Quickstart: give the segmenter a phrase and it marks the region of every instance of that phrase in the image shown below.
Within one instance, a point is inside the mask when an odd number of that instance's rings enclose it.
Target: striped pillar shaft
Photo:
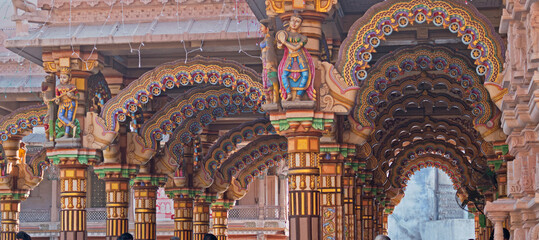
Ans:
[[[156,240],[156,206],[157,194],[158,186],[154,185],[139,185],[137,184],[133,186],[135,198],[135,234],[134,239],[139,240]]]
[[[362,210],[363,238],[361,239],[368,240],[373,240],[374,230],[374,209],[373,204],[374,202],[372,197],[368,195],[364,195],[362,201]]]
[[[210,202],[208,202],[204,199],[200,198],[194,202],[193,215],[193,230],[194,240],[203,240],[205,234],[209,233],[210,210]]]
[[[0,199],[0,211],[2,216],[1,223],[1,227],[0,240],[16,240],[15,236],[19,229],[19,220],[20,206],[21,200],[17,199],[13,199],[11,196],[7,196]]]
[[[230,208],[232,202],[225,200],[219,199],[211,206],[213,221],[213,234],[220,240],[228,240],[228,211]]]
[[[60,185],[61,190],[60,195],[61,206],[60,223],[60,240],[83,240],[87,239],[86,216],[86,205],[87,183],[87,169],[88,165],[78,163],[78,161],[75,161],[70,164],[59,164],[60,174]]]
[[[362,185],[358,183],[356,186],[355,191],[354,213],[355,229],[355,236],[357,236],[357,239],[362,239],[363,235],[363,216],[362,207],[363,193],[362,189],[363,189]]]
[[[330,154],[328,153],[320,154],[320,170],[321,168],[319,187],[321,194],[320,198],[321,200],[322,234],[322,239],[328,239],[343,240],[343,216],[344,218],[343,207],[342,182],[343,166],[342,162],[338,157],[338,152],[333,152]]]
[[[116,240],[118,236],[129,231],[128,213],[129,191],[129,178],[114,178],[116,179],[105,178],[106,186],[106,199],[107,201],[106,205],[107,209],[106,232],[106,240]]]
[[[291,240],[317,240],[321,239],[320,203],[320,192],[318,188],[320,174],[319,165],[319,153],[320,149],[319,136],[287,136],[288,141],[289,171],[288,177],[289,181],[289,193],[290,213],[289,211],[290,237]]]
[[[180,240],[193,240],[193,198],[184,198],[176,197],[174,200],[174,206],[175,216],[174,220],[175,224],[174,236],[180,238]]]
[[[353,175],[351,166],[347,165],[345,168],[345,173],[343,179],[343,191],[344,213],[344,235],[345,239],[355,240],[355,230],[354,207],[354,200],[355,188],[354,190],[355,180],[354,175]]]

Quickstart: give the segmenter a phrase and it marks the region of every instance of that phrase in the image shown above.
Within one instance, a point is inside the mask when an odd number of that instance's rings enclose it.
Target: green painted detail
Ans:
[[[312,127],[315,129],[320,130],[324,130],[324,119],[313,119],[312,123]]]
[[[138,176],[134,179],[130,180],[130,185],[133,185],[135,181],[149,181],[151,186],[160,186],[162,182],[163,183],[167,181],[167,177],[156,177],[152,176],[148,177],[144,176]]]
[[[64,137],[65,133],[65,125],[60,123],[60,119],[57,119],[56,121],[55,128],[55,132],[57,133],[55,137],[58,138]],[[69,136],[76,138],[80,138],[81,130],[80,124],[77,118],[73,122],[76,128],[73,136],[71,136],[72,134],[72,132]],[[62,127],[58,126],[60,125],[64,125]]]
[[[13,198],[13,199],[17,200],[21,200],[27,197],[28,197],[29,193],[0,193],[0,196],[12,196]]]
[[[279,125],[279,130],[282,131],[288,130],[290,126],[288,122],[303,122],[308,121],[312,122],[312,127],[315,129],[320,130],[324,130],[324,124],[333,122],[333,119],[326,119],[307,117],[297,117],[295,118],[291,118],[275,120],[274,120],[270,122],[274,125]]]
[[[201,190],[189,189],[175,189],[169,190],[165,189],[165,193],[169,198],[174,199],[175,194],[176,195],[180,195],[187,196],[190,198],[194,198],[202,192]]]
[[[485,228],[486,226],[486,219],[485,215],[481,214],[479,216],[479,223],[481,227],[481,228]]]
[[[283,131],[288,130],[290,126],[287,120],[285,119],[279,119],[281,120],[271,121],[272,125],[278,125],[279,127],[279,131]]]
[[[225,208],[225,209],[229,209],[233,207],[235,202],[236,201],[218,201],[220,200],[213,202],[212,205],[215,206],[221,206]]]
[[[499,170],[499,169],[501,166],[503,162],[503,160],[501,159],[497,160],[494,160],[488,161],[489,166],[490,165],[494,165],[494,167],[495,171]]]
[[[106,173],[114,172],[115,173],[120,172],[121,176],[121,177],[126,178],[130,178],[128,177],[132,174],[130,173],[137,173],[138,171],[138,169],[134,169],[116,168],[100,168],[98,169],[94,169],[94,171],[98,176],[101,180],[102,179],[104,178]]]
[[[503,155],[506,155],[508,152],[508,146],[506,143],[505,145],[501,145],[493,146],[494,150],[501,151]]]
[[[339,150],[339,147],[321,147],[320,150],[321,153],[339,152],[340,148]]]
[[[88,164],[89,159],[98,159],[102,158],[98,155],[94,154],[89,155],[73,154],[56,154],[58,155],[51,156],[47,156],[48,158],[52,160],[53,164],[59,164],[61,158],[77,158],[80,164]]]
[[[199,198],[204,199],[205,201],[210,203],[217,199],[217,195],[202,194]]]
[[[359,163],[355,162],[352,162],[351,164],[353,169],[355,172],[359,171]]]

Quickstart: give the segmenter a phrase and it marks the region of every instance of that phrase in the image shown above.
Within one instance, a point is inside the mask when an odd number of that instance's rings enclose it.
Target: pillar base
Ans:
[[[60,240],[86,240],[87,238],[87,232],[85,231],[79,231],[77,232],[60,232]]]

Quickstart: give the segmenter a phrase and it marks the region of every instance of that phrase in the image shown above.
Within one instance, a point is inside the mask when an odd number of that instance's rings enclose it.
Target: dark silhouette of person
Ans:
[[[209,233],[205,235],[203,239],[204,240],[218,240],[216,236],[210,233]]]
[[[30,235],[23,231],[21,231],[16,234],[16,239],[19,240],[31,240],[31,239]]]
[[[129,233],[125,233],[121,235],[116,239],[119,240],[131,240],[135,239],[132,237],[134,236]]]

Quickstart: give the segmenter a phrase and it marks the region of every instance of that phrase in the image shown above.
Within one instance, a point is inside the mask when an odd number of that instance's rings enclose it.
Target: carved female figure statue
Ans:
[[[299,31],[303,20],[298,14],[294,14],[290,19],[288,29],[279,31],[276,35],[277,41],[277,47],[281,49],[284,47],[284,55],[281,61],[278,69],[281,85],[281,97],[287,101],[294,100],[298,97],[301,98],[306,92],[309,100],[314,100],[315,96],[315,92],[313,87],[314,71],[315,69],[313,61],[310,55],[304,48],[308,40],[306,36],[302,35]]]
[[[260,43],[261,51],[261,56],[263,67],[262,77],[265,94],[269,102],[274,103],[278,101],[279,97],[279,86],[277,74],[277,56],[275,50],[275,41],[269,19],[265,19],[260,21],[260,29],[264,36],[264,40]]]
[[[58,116],[57,127],[61,128],[65,126],[65,132],[57,132],[57,138],[63,137],[66,138],[69,136],[76,136],[75,121],[75,115],[77,107],[77,91],[76,86],[70,83],[71,78],[69,69],[63,68],[60,73],[59,79],[60,83],[56,88],[56,98],[54,98],[54,102],[59,106],[58,112]],[[73,128],[73,133],[71,132]]]

